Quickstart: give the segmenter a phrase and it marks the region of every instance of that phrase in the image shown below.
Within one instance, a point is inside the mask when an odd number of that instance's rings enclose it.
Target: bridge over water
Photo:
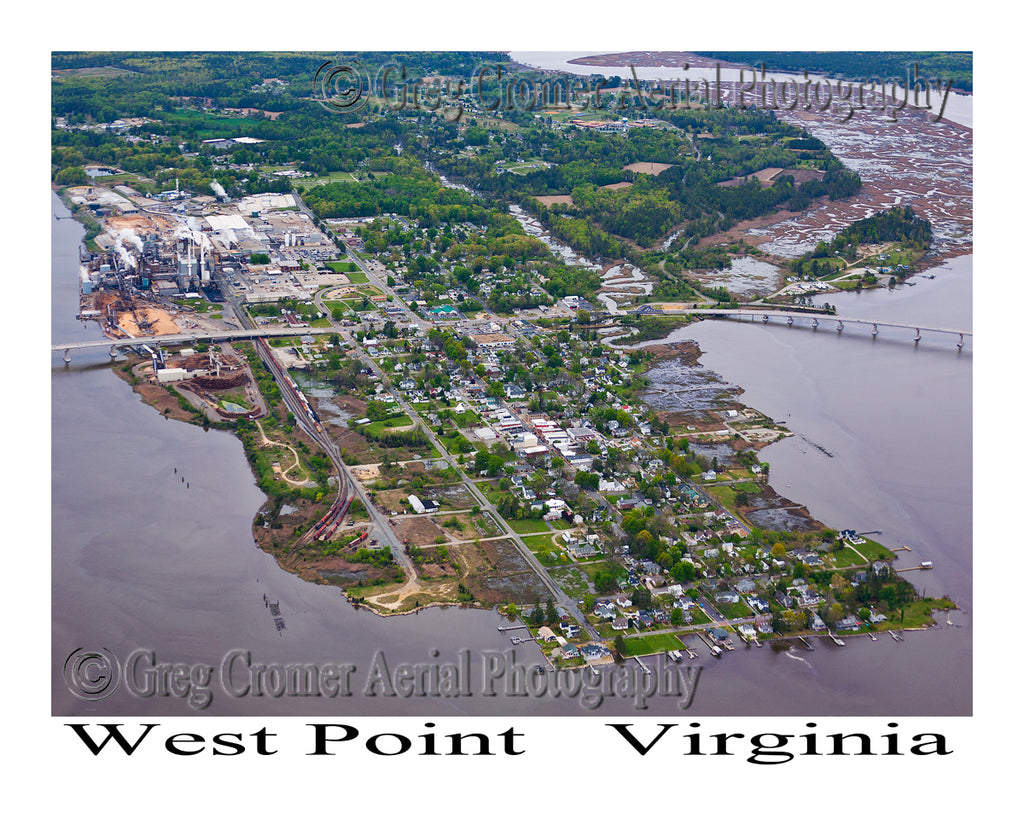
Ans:
[[[737,308],[688,308],[677,310],[666,310],[648,304],[636,310],[636,314],[668,315],[690,315],[745,320],[767,324],[774,321],[794,325],[798,320],[816,329],[823,323],[829,324],[840,334],[847,325],[871,327],[871,336],[877,336],[882,328],[913,332],[913,341],[921,341],[923,332],[953,336],[957,338],[956,347],[962,348],[966,339],[973,336],[973,332],[954,328],[934,327],[918,324],[883,321],[807,311],[788,311],[767,309]]]
[[[293,337],[299,335],[313,335],[337,333],[335,328],[290,327],[286,328],[271,328],[200,332],[155,336],[130,337],[121,339],[109,339],[51,344],[51,352],[64,352],[64,361],[70,361],[70,352],[74,350],[95,349],[108,347],[113,358],[119,349],[145,346],[154,347],[185,344],[207,341],[223,341],[258,338],[283,337]]]
[[[712,318],[728,318],[762,323],[781,322],[792,325],[799,321],[817,329],[824,322],[840,333],[849,325],[870,327],[872,336],[877,336],[882,328],[913,332],[913,341],[921,341],[923,332],[957,337],[957,348],[962,348],[966,339],[973,336],[973,332],[953,328],[933,327],[916,324],[874,320],[807,311],[792,311],[740,308],[690,308],[668,310],[652,305],[644,305],[634,312],[638,315],[691,315]],[[64,352],[64,361],[70,361],[70,351],[108,347],[112,358],[122,348],[187,344],[205,341],[225,341],[243,339],[329,334],[337,332],[336,328],[288,327],[195,332],[169,335],[58,343],[51,345],[51,352]]]

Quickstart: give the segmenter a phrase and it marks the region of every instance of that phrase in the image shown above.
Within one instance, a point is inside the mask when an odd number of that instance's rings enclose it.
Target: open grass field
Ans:
[[[681,650],[683,644],[675,634],[658,634],[624,638],[626,656],[640,656],[659,653],[671,650]]]
[[[549,532],[550,530],[546,521],[531,519],[524,519],[522,520],[510,520],[508,522],[513,531],[521,535]]]

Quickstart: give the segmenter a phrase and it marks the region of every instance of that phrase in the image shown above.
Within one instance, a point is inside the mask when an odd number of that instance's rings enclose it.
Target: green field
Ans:
[[[328,262],[324,264],[334,272],[346,275],[352,284],[368,284],[368,279],[365,273],[353,262]]]
[[[522,519],[520,520],[509,520],[508,522],[513,531],[520,535],[549,532],[550,531],[546,521],[534,519]]]
[[[710,624],[711,622],[710,618],[705,614],[703,610],[696,606],[695,606],[690,609],[690,613],[692,617],[691,625],[701,625]]]
[[[191,308],[198,313],[205,313],[213,309],[221,309],[213,304],[200,298],[195,299],[176,299],[172,301],[180,307],[187,307]]]
[[[402,414],[385,420],[373,422],[363,427],[372,433],[378,434],[387,429],[402,427],[409,427],[413,422],[411,418],[403,412]]]
[[[836,568],[846,568],[854,565],[863,564],[864,562],[863,558],[849,546],[846,546],[838,552],[833,552],[830,556],[834,562]]]
[[[541,534],[537,535],[527,535],[522,538],[527,547],[533,552],[549,551],[554,548],[558,548],[554,543],[553,538],[556,536],[552,534]]]
[[[742,600],[735,603],[719,605],[716,604],[716,608],[728,619],[734,619],[752,616],[752,611]]]
[[[902,620],[899,611],[891,611],[887,613],[888,621],[879,625],[881,629],[918,628],[930,625],[935,621],[930,612],[934,609],[945,609],[956,608],[952,601],[942,599],[924,598],[908,605],[904,610]]]
[[[624,652],[626,656],[640,656],[659,653],[671,650],[681,650],[683,645],[681,641],[676,634],[654,634],[656,635],[641,636],[624,638],[625,647]]]
[[[867,558],[872,561],[877,559],[886,560],[891,560],[895,558],[896,554],[881,544],[869,538],[865,538],[866,543],[861,545],[856,546],[856,549]]]

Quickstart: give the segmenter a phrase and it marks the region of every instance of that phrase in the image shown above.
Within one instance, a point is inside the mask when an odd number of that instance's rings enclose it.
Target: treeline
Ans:
[[[917,64],[920,77],[953,81],[954,87],[970,91],[973,87],[973,61],[971,52],[918,52],[836,51],[817,52],[813,51],[789,52],[716,51],[699,53],[704,56],[759,68],[763,62],[767,70],[818,73],[846,79],[864,81],[879,80],[885,82],[906,81],[907,73]]]
[[[904,206],[881,211],[854,223],[841,231],[829,242],[819,242],[815,248],[792,262],[791,267],[797,274],[826,275],[833,271],[833,264],[827,262],[839,253],[851,261],[856,258],[859,245],[889,242],[900,242],[904,247],[914,250],[925,250],[930,246],[932,234],[930,221],[916,215],[912,207]]]
[[[585,218],[545,222],[549,228],[582,254],[622,257],[620,237],[650,248],[674,226],[721,218],[739,220],[758,217],[786,202],[805,208],[816,196],[844,197],[860,188],[859,177],[844,170],[823,144],[798,128],[779,121],[771,112],[722,109],[696,109],[657,113],[662,118],[690,132],[690,137],[674,129],[632,129],[624,134],[551,129],[535,126],[486,138],[487,132],[472,124],[461,132],[451,123],[430,129],[426,148],[442,170],[477,189],[528,205],[545,217],[534,197],[571,193],[573,205],[555,205],[551,211]],[[825,171],[825,178],[795,186],[791,177],[779,187],[762,188],[758,182],[730,187],[714,184],[770,167],[787,168],[810,162]],[[540,159],[551,166],[528,171],[502,172],[500,163],[517,161],[524,157]],[[625,166],[640,161],[671,165],[657,176],[625,170]],[[630,181],[631,187],[612,190],[605,186]],[[688,235],[708,235],[703,224]],[[476,146],[473,151],[458,150],[467,145]],[[587,221],[601,231],[588,230]]]
[[[63,74],[55,85],[67,87],[56,102],[68,113],[87,113],[102,122],[119,117],[149,115],[143,106],[165,106],[175,97],[207,98],[222,107],[265,107],[276,112],[293,109],[313,95],[316,72],[325,62],[333,66],[350,66],[372,78],[385,63],[391,62],[404,67],[410,80],[439,74],[461,76],[468,80],[479,63],[508,63],[508,55],[500,52],[310,52],[59,52],[51,53],[51,68],[58,71],[110,67],[133,73],[110,76],[91,76],[87,74]],[[263,79],[281,79],[286,85],[262,85]],[[101,93],[93,94],[92,88],[99,88]],[[74,90],[81,92],[76,100]]]
[[[421,428],[417,427],[410,430],[402,430],[384,429],[376,430],[369,426],[356,427],[357,431],[369,440],[384,448],[401,448],[418,449],[425,448],[430,446],[429,440]]]
[[[858,244],[891,241],[900,241],[922,249],[930,245],[932,235],[931,224],[927,219],[917,216],[911,206],[891,208],[858,221],[839,232],[830,244],[835,250],[841,250],[849,243]]]
[[[303,198],[316,215],[322,219],[371,216],[392,213],[424,220],[427,224],[445,222],[485,222],[487,209],[469,194],[461,190],[446,188],[415,159],[398,157],[384,158],[373,164],[372,177],[361,183],[335,182],[312,187],[304,192]]]

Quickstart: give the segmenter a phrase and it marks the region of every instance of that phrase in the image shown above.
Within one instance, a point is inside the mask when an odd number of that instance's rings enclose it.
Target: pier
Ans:
[[[702,631],[696,631],[696,633],[709,648],[713,648],[716,644]]]
[[[683,635],[678,635],[682,648],[687,654],[690,660],[697,659],[698,655],[696,651],[687,645],[683,639]]]
[[[895,572],[899,573],[917,570],[930,570],[934,567],[931,561],[922,561],[919,565],[906,567],[898,569],[894,569]]]

